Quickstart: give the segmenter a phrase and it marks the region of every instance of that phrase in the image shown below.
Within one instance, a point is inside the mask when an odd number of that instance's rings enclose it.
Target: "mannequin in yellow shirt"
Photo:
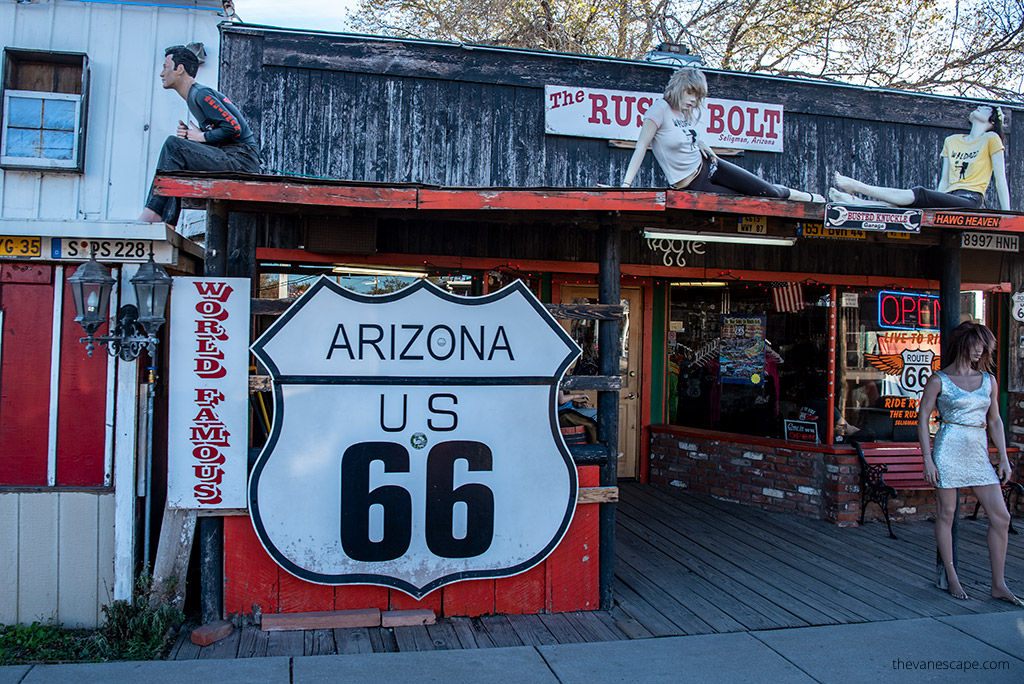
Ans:
[[[997,107],[982,104],[970,113],[969,120],[971,127],[969,133],[952,135],[946,138],[941,154],[942,168],[937,191],[918,186],[908,189],[873,186],[835,172],[835,187],[829,189],[829,197],[832,202],[855,204],[880,204],[920,208],[981,208],[990,181],[994,179],[1000,208],[1005,211],[1011,210],[1005,169],[1004,148],[1002,138],[1003,112]],[[873,202],[856,197],[853,193],[877,200]]]

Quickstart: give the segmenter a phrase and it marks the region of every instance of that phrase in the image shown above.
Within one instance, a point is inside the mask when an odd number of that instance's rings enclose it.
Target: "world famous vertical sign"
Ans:
[[[250,283],[248,278],[200,278],[176,277],[171,304],[169,348],[168,465],[168,507],[188,509],[244,508],[248,442],[248,394]]]
[[[268,370],[273,380],[274,418],[270,436],[250,475],[249,502],[253,525],[264,547],[282,568],[303,579],[324,584],[368,583],[394,587],[419,598],[438,587],[461,579],[510,576],[543,561],[563,537],[574,511],[577,488],[576,470],[556,425],[557,382],[580,350],[520,281],[482,298],[457,297],[423,280],[397,293],[375,296],[355,294],[322,277],[251,347]]]

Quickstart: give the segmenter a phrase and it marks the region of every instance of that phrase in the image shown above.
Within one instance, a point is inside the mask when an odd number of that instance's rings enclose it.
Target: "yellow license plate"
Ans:
[[[41,257],[41,237],[4,236],[0,236],[0,257]]]

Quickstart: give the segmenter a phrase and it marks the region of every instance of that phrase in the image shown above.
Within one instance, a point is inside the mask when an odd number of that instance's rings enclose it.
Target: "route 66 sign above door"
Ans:
[[[256,532],[270,555],[289,573],[320,584],[375,584],[393,587],[419,598],[437,587],[464,579],[515,575],[542,561],[562,539],[574,512],[577,489],[576,469],[556,427],[557,382],[581,351],[520,281],[488,296],[469,298],[452,295],[423,280],[397,293],[378,296],[358,295],[322,277],[253,344],[253,352],[270,370],[274,388],[274,421],[271,434],[253,469],[249,486],[250,511]]]
[[[1019,322],[1024,322],[1024,292],[1017,292],[1012,295],[1012,305],[1011,307],[1012,317]]]

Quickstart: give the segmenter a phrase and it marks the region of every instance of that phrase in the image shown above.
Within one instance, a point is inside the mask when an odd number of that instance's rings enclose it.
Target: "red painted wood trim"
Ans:
[[[253,605],[257,605],[262,613],[279,613],[279,574],[285,574],[262,547],[248,517],[224,517],[224,615],[253,613]]]
[[[0,305],[4,312],[0,343],[2,347],[2,367],[0,371],[0,485],[29,486],[47,486],[49,398],[53,296],[53,287],[48,284],[26,284],[7,281],[0,283]]]
[[[568,531],[552,554],[547,558],[545,583],[547,598],[546,603],[548,612],[565,612],[597,609],[599,600],[599,505],[585,505],[577,507]],[[597,486],[600,479],[599,466],[583,466],[578,468],[580,487]]]
[[[335,592],[334,603],[334,610],[342,610],[376,608],[382,611],[389,610],[390,590],[386,587],[371,585],[344,585],[334,587]]]
[[[511,577],[495,579],[494,609],[496,614],[536,614],[545,611],[546,590],[547,560],[525,572]]]
[[[494,579],[481,579],[477,580],[468,580],[445,586],[443,590],[443,616],[455,616],[474,617],[485,615],[494,614],[495,608],[496,583]]]
[[[682,190],[666,190],[666,207],[672,209],[766,216],[779,216],[811,221],[822,222],[824,218],[824,205],[812,203],[754,197],[739,195],[722,195],[711,193],[694,192]]]
[[[390,610],[420,610],[424,609],[431,610],[437,615],[441,615],[443,607],[443,588],[439,588],[429,593],[421,599],[417,600],[407,594],[396,589],[390,589]]]
[[[524,260],[510,262],[506,259],[380,253],[372,256],[358,255],[317,254],[295,249],[257,248],[255,257],[260,261],[315,264],[335,264],[339,263],[376,265],[419,266],[444,270],[483,270],[509,266],[521,271],[563,274],[597,275],[598,268],[597,262],[579,262]],[[693,267],[680,268],[631,264],[623,264],[621,270],[624,275],[640,278],[649,277],[708,280],[728,279],[762,282],[812,282],[842,286],[872,288],[899,287],[919,289],[938,289],[939,281],[917,278],[878,276],[818,274],[799,272],[781,272]],[[979,286],[973,289],[985,289],[991,285]],[[562,284],[570,284],[564,278]]]
[[[661,424],[649,426],[652,432],[663,433],[712,441],[739,444],[744,444],[801,451],[840,454],[856,454],[855,449],[849,445],[827,445],[799,443],[785,440],[694,428]]]
[[[666,203],[664,191],[632,191],[616,189],[612,190],[500,189],[465,188],[461,189],[424,189],[419,190],[418,209],[441,210],[494,210],[579,211],[664,211]]]
[[[190,179],[174,177],[163,177],[158,175],[154,182],[154,190],[158,195],[200,199],[345,207],[368,207],[414,209],[417,205],[417,190],[413,188],[391,188],[371,186],[330,185],[207,179]]]
[[[652,396],[653,388],[652,368],[654,351],[649,343],[653,340],[653,306],[654,294],[653,283],[644,283],[641,291],[643,306],[643,330],[641,338],[642,368],[642,380],[640,394],[641,414],[638,437],[640,441],[638,458],[639,462],[639,469],[638,478],[641,483],[648,483],[650,470],[650,442],[647,427],[651,421],[651,403],[656,400],[664,404],[664,395],[656,398]],[[661,412],[664,416],[664,405]]]
[[[837,300],[837,288],[833,285],[830,289],[829,324],[829,343],[828,366],[827,372],[828,376],[828,389],[826,415],[826,429],[825,444],[834,444],[835,428],[835,422],[834,418],[836,389],[835,385],[836,369],[836,351],[837,313],[838,309]]]
[[[107,355],[101,347],[91,358],[87,355],[85,346],[78,341],[84,332],[74,320],[75,314],[71,289],[66,283],[55,283],[55,287],[63,287],[63,301],[58,402],[56,484],[60,486],[101,487],[104,483],[105,420]],[[69,266],[65,276],[74,273]]]

